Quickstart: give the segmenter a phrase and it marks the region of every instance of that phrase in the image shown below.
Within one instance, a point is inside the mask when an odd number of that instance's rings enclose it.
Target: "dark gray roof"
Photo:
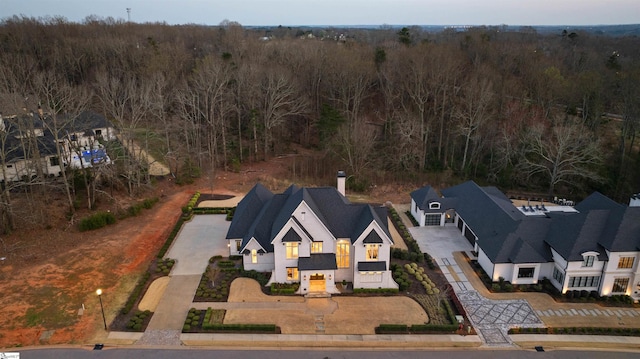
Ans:
[[[509,233],[515,231],[519,224],[518,222],[525,218],[525,215],[520,212],[505,196],[498,196],[494,193],[488,193],[471,180],[462,184],[442,190],[443,195],[447,198],[457,198],[455,210],[463,219],[480,239],[487,238],[503,238]],[[492,243],[492,245],[501,245],[498,243]]]
[[[298,257],[298,269],[302,271],[303,270],[333,270],[337,269],[336,257],[334,253],[321,253],[317,254],[311,254],[310,257]]]
[[[596,191],[575,207],[580,213],[549,212],[543,217],[527,217],[518,210],[503,193],[494,187],[481,187],[470,181],[441,191],[445,197],[457,199],[456,211],[469,226],[478,237],[478,244],[493,263],[538,263],[552,261],[551,247],[568,261],[582,261],[582,253],[592,251],[599,252],[599,260],[607,260],[606,249],[610,251],[640,251],[640,207],[629,207],[619,204]]]
[[[363,243],[383,243],[383,241],[377,233],[377,232],[373,230],[364,238]]]
[[[296,231],[292,228],[290,228],[287,232],[282,239],[282,242],[301,242],[301,238]]]
[[[487,252],[495,252],[491,254],[494,259],[494,263],[543,263],[553,260],[549,247],[544,243],[544,239],[552,221],[546,217],[531,217],[521,221],[515,231],[507,234],[502,241],[502,245],[496,245],[500,240],[485,241],[486,245],[483,249],[488,256],[491,255]]]
[[[430,186],[425,186],[413,191],[410,195],[416,204],[419,209],[424,210],[429,210],[429,203],[434,200],[439,201],[440,197],[435,190]]]
[[[437,193],[431,186],[426,186],[412,192],[411,197],[416,203],[418,208],[427,213],[443,213],[445,210],[455,208],[456,202],[455,198],[440,197]],[[440,203],[440,209],[430,209],[430,204],[435,202]]]
[[[373,262],[371,261],[367,261],[365,262],[358,262],[357,267],[359,272],[376,271],[386,271],[386,262],[382,261],[377,261]]]
[[[592,210],[580,213],[572,214],[561,214],[549,213],[553,223],[546,239],[546,242],[565,259],[571,261],[579,261],[583,260],[582,253],[592,251],[599,252],[599,260],[607,260],[607,255],[599,243],[602,234],[605,228],[611,210]]]
[[[273,197],[273,193],[263,186],[262,184],[258,183],[252,188],[238,204],[228,231],[226,237],[227,239],[240,238],[244,237],[267,201]]]
[[[391,236],[388,231],[387,209],[383,207],[373,207],[367,204],[352,204],[334,188],[330,187],[314,188],[299,188],[291,185],[284,193],[274,195],[258,183],[238,205],[226,238],[243,238],[242,247],[246,245],[251,238],[255,238],[267,252],[273,251],[272,240],[282,229],[285,224],[292,218],[303,230],[308,237],[313,240],[299,220],[293,216],[294,211],[303,201],[311,208],[314,213],[308,215],[316,215],[332,234],[336,238],[350,238],[353,243],[372,222],[377,222],[390,240]]]

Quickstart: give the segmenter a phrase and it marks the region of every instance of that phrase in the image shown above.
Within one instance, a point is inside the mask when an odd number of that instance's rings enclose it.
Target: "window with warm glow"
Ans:
[[[341,241],[336,244],[336,260],[338,268],[349,268],[349,263],[350,255],[349,257],[350,243],[347,241]]]
[[[312,242],[311,245],[311,253],[322,253],[323,246],[323,242]]]
[[[287,267],[287,280],[298,280],[299,276],[298,268],[294,267]]]
[[[251,263],[256,264],[258,260],[257,255],[257,250],[253,249],[252,251],[251,249]]]
[[[299,243],[295,242],[287,242],[286,245],[286,258],[289,259],[294,259],[298,258],[298,255]]]
[[[629,281],[629,278],[616,278],[614,281],[612,289],[612,293],[626,293]]]
[[[366,260],[370,261],[373,260],[378,260],[379,246],[380,245],[374,244],[367,244],[366,247]]]
[[[634,260],[636,258],[632,257],[620,257],[618,265],[618,269],[628,269],[633,268]]]
[[[236,251],[239,252],[240,252],[241,248],[241,245],[242,241],[240,240],[236,240]]]

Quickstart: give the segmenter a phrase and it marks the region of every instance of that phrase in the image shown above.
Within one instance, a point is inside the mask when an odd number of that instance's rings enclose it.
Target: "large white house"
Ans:
[[[570,290],[597,291],[600,295],[627,294],[636,300],[640,298],[640,207],[636,196],[632,198],[629,206],[622,205],[597,192],[591,195],[574,207],[537,204],[517,206],[495,187],[481,187],[471,181],[442,190],[442,197],[428,186],[412,192],[411,212],[420,225],[455,225],[473,246],[478,255],[478,262],[494,282],[501,278],[514,284],[534,284],[546,277],[563,293]]]
[[[337,293],[336,283],[344,281],[353,283],[353,288],[398,288],[389,269],[390,247],[393,243],[388,228],[387,211],[386,207],[374,207],[370,205],[350,203],[344,195],[344,172],[338,172],[338,189],[330,187],[314,188],[299,188],[293,185],[281,194],[274,194],[259,183],[246,195],[238,205],[226,237],[229,245],[230,255],[242,255],[245,269],[272,273],[270,283],[300,283],[299,294],[318,292]]]

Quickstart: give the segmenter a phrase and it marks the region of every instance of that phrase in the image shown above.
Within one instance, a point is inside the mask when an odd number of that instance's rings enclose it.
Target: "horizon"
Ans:
[[[130,21],[136,23],[165,23],[169,25],[217,25],[225,21],[233,21],[245,26],[257,27],[296,26],[368,26],[378,27],[390,24],[394,26],[500,26],[506,24],[510,26],[607,26],[640,24],[640,18],[636,0],[612,0],[605,3],[598,0],[538,0],[534,2],[516,2],[505,0],[487,0],[481,3],[471,0],[314,0],[304,2],[289,0],[237,0],[233,2],[218,0],[94,0],[89,2],[82,0],[3,0],[3,20],[17,15],[31,18],[62,17],[70,22],[82,23],[89,17],[112,18],[117,21]]]

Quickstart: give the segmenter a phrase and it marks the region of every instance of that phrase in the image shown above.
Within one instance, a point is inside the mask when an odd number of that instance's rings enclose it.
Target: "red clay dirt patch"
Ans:
[[[10,253],[0,252],[0,257],[7,256],[6,260],[0,262],[0,292],[3,296],[0,311],[0,348],[44,344],[73,343],[87,343],[96,338],[104,338],[103,322],[95,290],[100,287],[103,291],[102,297],[108,325],[122,307],[138,279],[156,255],[181,214],[181,208],[195,192],[231,195],[244,195],[258,180],[275,191],[283,190],[290,185],[287,158],[275,158],[269,161],[245,165],[239,173],[220,171],[204,176],[191,186],[177,186],[169,179],[159,180],[155,188],[136,200],[158,196],[161,200],[150,210],[144,210],[139,216],[119,221],[114,225],[90,232],[79,232],[64,222],[65,207],[63,199],[51,203],[48,207],[53,211],[50,217],[63,221],[52,224],[53,229],[22,231],[4,237],[1,250],[11,249]],[[398,201],[404,191],[396,187],[396,198],[390,198],[390,186],[372,190],[371,198],[380,203],[387,200]],[[84,304],[85,309],[82,315],[77,314]]]

